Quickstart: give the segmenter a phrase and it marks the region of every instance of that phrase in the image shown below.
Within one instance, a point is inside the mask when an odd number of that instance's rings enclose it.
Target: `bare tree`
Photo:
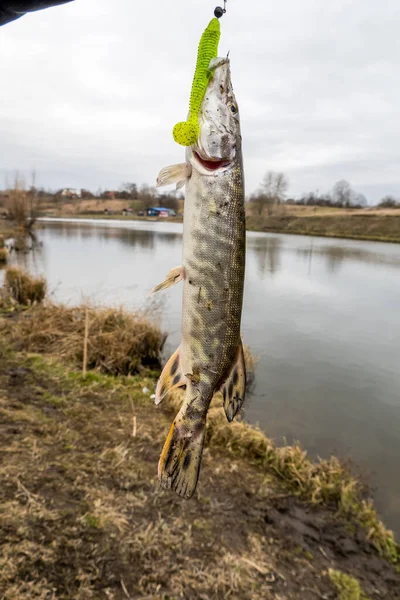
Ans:
[[[368,201],[365,195],[361,193],[356,193],[354,196],[353,201],[354,205],[364,208],[368,206]]]
[[[163,194],[158,195],[158,200],[159,206],[161,206],[178,211],[180,206],[180,200],[182,199],[182,195],[178,193],[175,189],[171,191]]]
[[[349,182],[345,180],[340,180],[335,183],[333,187],[332,194],[334,200],[337,206],[346,207],[350,207],[352,200],[354,196],[354,193],[351,186]]]
[[[261,215],[265,206],[267,206],[268,215],[272,215],[275,205],[284,203],[289,185],[288,178],[281,172],[268,171],[265,175],[261,184],[261,189],[258,195],[259,213]]]
[[[131,199],[136,199],[138,195],[137,183],[126,182],[121,185],[120,190],[121,192],[125,192],[127,193],[127,197]]]
[[[155,187],[151,187],[146,184],[142,184],[137,194],[137,198],[142,201],[144,208],[146,209],[156,205],[156,202],[158,202],[158,198],[157,191]]]

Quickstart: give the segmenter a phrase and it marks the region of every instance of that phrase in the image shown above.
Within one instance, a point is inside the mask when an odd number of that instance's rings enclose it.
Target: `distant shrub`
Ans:
[[[4,283],[6,292],[11,299],[23,306],[27,306],[42,302],[46,296],[47,286],[45,279],[41,277],[35,278],[20,269],[16,267],[10,267],[6,270],[5,277],[5,283]]]
[[[390,196],[385,196],[380,202],[378,205],[378,208],[400,208],[400,202],[395,199],[394,197]]]

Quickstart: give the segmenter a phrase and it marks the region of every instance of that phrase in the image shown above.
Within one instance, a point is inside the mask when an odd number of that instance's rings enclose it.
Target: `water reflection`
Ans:
[[[259,273],[264,275],[267,270],[272,275],[279,269],[280,263],[279,261],[280,257],[281,241],[279,237],[269,237],[265,236],[263,237],[258,237],[250,242],[248,246],[255,255],[258,267]]]
[[[143,230],[127,229],[119,227],[93,227],[93,225],[85,224],[74,225],[74,224],[60,222],[62,223],[51,223],[51,225],[44,225],[43,229],[49,229],[54,232],[57,232],[58,237],[82,241],[101,238],[105,242],[112,242],[117,241],[123,245],[152,249],[155,247],[156,242],[165,242],[170,243],[179,241],[180,243],[182,238],[181,234],[173,232],[167,232],[152,230]]]
[[[30,269],[34,266],[34,270],[38,270],[43,265],[44,267],[44,254],[43,243],[40,238],[40,234],[37,230],[35,231],[31,230],[24,236],[16,240],[12,239],[6,244],[9,252],[9,263],[13,266],[18,266],[24,269]]]
[[[309,248],[298,248],[297,252],[300,256],[304,256],[310,264],[314,256],[321,256],[326,258],[327,266],[331,273],[338,271],[344,262],[349,261],[391,266],[398,268],[400,267],[400,256],[377,251],[367,250],[362,248],[333,245],[325,245],[314,247],[311,240]]]

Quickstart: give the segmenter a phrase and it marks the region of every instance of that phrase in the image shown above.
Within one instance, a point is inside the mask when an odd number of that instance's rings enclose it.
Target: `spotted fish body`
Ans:
[[[216,59],[209,65],[213,73],[200,112],[200,135],[195,145],[187,149],[186,161],[180,172],[185,174],[186,189],[183,244],[183,266],[172,270],[167,277],[168,285],[183,278],[182,343],[167,364],[157,386],[156,401],[160,401],[171,389],[186,385],[184,402],[171,428],[159,462],[159,477],[163,487],[172,488],[181,496],[190,498],[195,491],[199,473],[207,414],[213,395],[218,390],[222,391],[226,416],[231,422],[243,403],[245,390],[245,369],[240,332],[245,264],[245,229],[244,184],[239,117],[230,79],[229,59]],[[169,170],[175,181],[179,179],[179,168],[170,166]],[[163,184],[168,177],[164,169],[159,178]],[[168,286],[164,283],[156,289]]]

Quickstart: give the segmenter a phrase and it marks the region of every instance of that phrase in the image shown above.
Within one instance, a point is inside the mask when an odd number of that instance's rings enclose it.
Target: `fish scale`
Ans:
[[[190,373],[193,364],[208,357],[207,351],[212,340],[206,332],[212,331],[213,335],[221,339],[217,353],[217,359],[208,362],[210,368],[218,374],[213,382],[216,386],[231,366],[232,356],[237,350],[237,341],[240,336],[240,319],[242,303],[244,274],[245,238],[242,171],[241,165],[234,167],[223,176],[218,178],[211,176],[207,178],[194,172],[187,185],[186,192],[190,198],[191,206],[185,214],[184,265],[186,276],[184,283],[182,345],[184,370]],[[193,312],[199,317],[201,325],[200,329],[191,325]],[[226,289],[235,291],[227,299]],[[208,307],[208,301],[212,303],[211,311]],[[201,352],[199,348],[198,339],[201,344]],[[218,262],[222,267],[218,271]],[[225,198],[229,198],[227,205]]]

